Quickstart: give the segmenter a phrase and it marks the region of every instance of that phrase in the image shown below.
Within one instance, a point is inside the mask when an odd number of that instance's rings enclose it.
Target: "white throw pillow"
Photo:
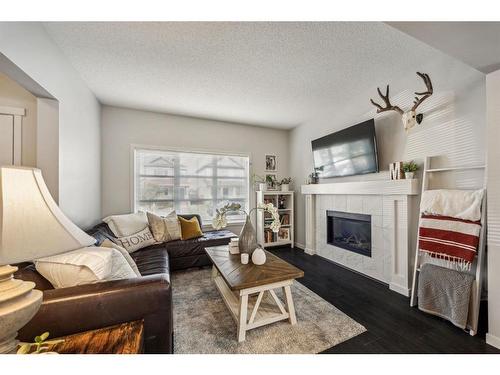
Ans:
[[[151,231],[154,237],[157,242],[167,242],[181,239],[181,228],[179,220],[175,210],[170,213],[165,217],[161,217],[150,212],[147,212],[147,217]]]
[[[122,247],[111,241],[107,239],[105,239],[100,245],[100,247],[109,248],[113,248],[119,251],[125,259],[132,269],[137,276],[140,277],[141,275],[135,262],[127,251]]]
[[[35,261],[35,266],[38,272],[44,277],[56,288],[62,288],[105,281],[120,279],[133,278],[138,277],[126,260],[118,250],[111,248],[87,247],[80,249],[49,257],[41,258]]]
[[[148,226],[142,230],[138,232],[128,236],[120,237],[115,240],[116,243],[126,249],[130,253],[131,253],[145,247],[155,244],[156,242]]]
[[[119,215],[112,215],[105,218],[102,220],[108,225],[110,229],[116,237],[124,237],[129,236],[138,232],[142,230],[147,227],[149,223],[145,212],[138,212],[138,213]]]

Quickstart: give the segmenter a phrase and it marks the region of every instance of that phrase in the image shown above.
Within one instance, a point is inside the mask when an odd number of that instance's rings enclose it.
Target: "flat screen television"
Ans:
[[[312,141],[312,145],[314,164],[315,170],[320,178],[324,178],[364,174],[378,172],[378,164],[376,139],[374,119],[366,121],[331,134]]]

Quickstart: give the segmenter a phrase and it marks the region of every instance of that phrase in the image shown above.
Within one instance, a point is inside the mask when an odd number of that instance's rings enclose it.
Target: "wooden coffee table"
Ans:
[[[237,325],[237,337],[239,342],[245,341],[246,331],[282,320],[288,320],[292,325],[296,323],[296,316],[290,287],[294,279],[304,277],[304,272],[265,250],[267,263],[259,266],[252,264],[251,259],[247,265],[241,264],[240,255],[233,255],[229,253],[228,246],[217,246],[215,247],[207,247],[205,251],[213,263],[212,277],[225,303]],[[286,302],[286,310],[281,300],[276,296],[275,289],[283,289]]]

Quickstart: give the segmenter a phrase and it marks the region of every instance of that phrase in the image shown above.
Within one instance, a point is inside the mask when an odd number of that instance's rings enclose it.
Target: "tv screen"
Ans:
[[[374,120],[372,119],[361,123],[323,137],[312,141],[312,145],[314,164],[315,170],[320,178],[346,176],[378,172],[377,150]]]

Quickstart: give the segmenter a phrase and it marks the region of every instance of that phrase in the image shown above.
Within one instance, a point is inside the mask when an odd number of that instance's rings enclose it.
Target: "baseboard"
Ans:
[[[486,343],[490,345],[500,349],[500,338],[489,333],[486,333]]]
[[[304,251],[306,254],[311,255],[315,255],[315,251],[313,249],[305,248]]]
[[[394,283],[390,283],[389,285],[389,289],[405,296],[405,297],[409,297],[410,295],[411,290],[407,288]]]
[[[294,247],[297,248],[302,249],[300,250],[305,250],[306,246],[305,245],[301,243],[295,242]]]

